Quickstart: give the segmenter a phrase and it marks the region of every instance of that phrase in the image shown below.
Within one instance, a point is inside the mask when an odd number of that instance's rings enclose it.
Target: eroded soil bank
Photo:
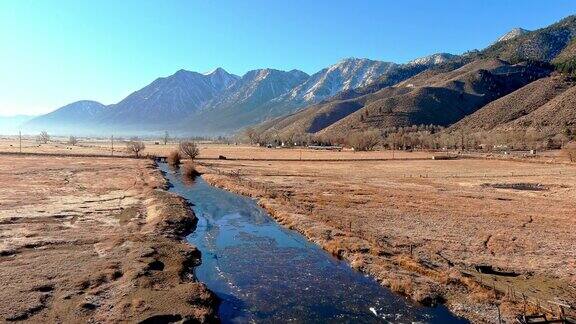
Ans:
[[[0,156],[0,321],[57,322],[142,322],[161,319],[207,322],[214,318],[216,305],[215,296],[201,283],[194,281],[190,274],[191,268],[200,261],[200,252],[182,239],[194,228],[196,219],[183,199],[166,191],[166,182],[153,163],[147,160],[92,158]]]
[[[280,223],[301,233],[333,254],[350,262],[353,267],[372,275],[384,285],[415,300],[427,304],[443,301],[453,312],[477,322],[498,322],[498,309],[504,321],[513,322],[514,316],[523,312],[526,297],[526,312],[537,311],[535,302],[539,301],[542,308],[558,308],[545,300],[574,306],[576,299],[574,258],[574,219],[569,212],[576,208],[574,204],[576,177],[576,170],[562,166],[529,166],[515,162],[465,160],[444,162],[432,161],[404,161],[351,163],[310,163],[263,161],[224,161],[202,164],[203,178],[212,185],[255,198]],[[542,182],[550,189],[546,191],[531,191],[491,188],[484,183]]]

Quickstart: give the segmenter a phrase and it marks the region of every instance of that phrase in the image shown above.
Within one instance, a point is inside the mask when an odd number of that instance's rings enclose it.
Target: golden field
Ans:
[[[509,320],[524,309],[535,309],[536,305],[555,312],[560,304],[576,307],[576,235],[574,231],[576,227],[576,167],[557,151],[538,152],[535,156],[525,153],[503,154],[485,153],[377,151],[367,152],[314,150],[306,148],[268,148],[245,145],[230,145],[199,142],[200,155],[197,165],[206,180],[214,185],[257,198],[276,220],[288,227],[298,231],[338,257],[348,260],[356,268],[370,274],[392,289],[422,303],[446,302],[450,309],[475,321],[497,321],[498,305],[503,316]],[[4,187],[12,188],[11,183],[28,183],[38,174],[60,170],[48,179],[77,174],[74,168],[87,169],[81,183],[67,182],[57,183],[68,190],[94,186],[90,179],[110,178],[112,182],[100,184],[108,189],[96,192],[96,196],[106,195],[111,188],[127,197],[121,202],[133,204],[120,207],[129,211],[146,199],[144,193],[135,194],[129,183],[140,183],[142,193],[158,187],[159,174],[147,160],[74,157],[0,155],[4,168]],[[49,154],[110,155],[110,142],[101,140],[82,140],[75,146],[65,144],[65,139],[53,139],[51,143],[38,145],[32,138],[23,141],[23,152]],[[10,216],[22,209],[35,215],[36,211],[28,208],[21,197],[36,187],[26,185],[18,189],[9,189],[3,198],[16,200],[11,206],[2,206]],[[147,155],[164,156],[178,148],[176,141],[163,145],[154,141],[145,141]],[[16,153],[19,149],[18,141],[13,138],[0,140],[0,152]],[[116,210],[99,212],[109,226],[116,226]],[[115,156],[127,156],[124,143],[115,142]],[[47,192],[54,190],[56,183],[40,182],[38,191]],[[20,223],[10,232],[17,233],[33,225]],[[17,174],[22,178],[11,178],[10,173],[21,165],[23,171]],[[459,157],[451,160],[431,160],[437,155]],[[148,174],[154,181],[136,180]],[[91,218],[94,212],[88,207],[85,217]],[[86,202],[74,201],[77,210]],[[218,160],[219,155],[225,156],[228,160]],[[86,234],[72,232],[73,236]],[[99,233],[92,227],[89,232]],[[71,190],[69,195],[79,195]]]
[[[334,254],[349,261],[355,267],[373,275],[385,285],[416,300],[426,303],[445,300],[453,311],[479,321],[497,321],[496,303],[500,305],[502,313],[510,319],[524,307],[523,294],[527,299],[527,309],[538,304],[557,311],[557,303],[576,307],[576,201],[576,166],[572,165],[479,159],[431,160],[348,161],[200,161],[205,178],[214,185],[254,197],[281,223],[302,233]]]

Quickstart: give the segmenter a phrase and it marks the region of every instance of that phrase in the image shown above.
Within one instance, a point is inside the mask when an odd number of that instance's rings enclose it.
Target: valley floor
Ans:
[[[481,159],[431,160],[400,161],[336,161],[332,162],[290,161],[200,161],[204,178],[212,184],[256,198],[279,222],[302,233],[334,254],[351,262],[354,267],[373,275],[385,285],[418,301],[428,303],[445,300],[453,311],[476,321],[498,322],[498,303],[502,314],[508,320],[525,309],[534,310],[536,306],[557,311],[559,303],[576,307],[576,217],[576,166],[569,165]]]
[[[539,307],[556,310],[560,304],[576,307],[576,232],[576,165],[564,163],[558,152],[544,152],[535,157],[481,155],[482,159],[431,160],[432,152],[335,152],[293,149],[270,149],[246,146],[201,144],[200,169],[209,183],[255,198],[281,223],[300,232],[332,253],[347,260],[355,267],[374,276],[391,289],[424,303],[445,301],[453,311],[476,321],[497,322],[499,305],[504,318]],[[70,315],[84,320],[115,319],[141,320],[166,313],[201,320],[210,318],[214,311],[214,298],[202,284],[189,280],[185,270],[199,258],[198,251],[179,240],[195,220],[183,200],[165,192],[166,181],[149,160],[76,157],[0,155],[0,284],[0,315],[4,319],[27,319],[31,321],[68,321]],[[67,154],[80,150],[85,154],[101,154],[107,150],[104,144],[94,143],[68,149],[60,143],[42,144],[42,153]],[[176,144],[163,145],[147,142],[146,153],[163,155],[177,148]],[[13,152],[15,144],[0,140],[0,149]],[[222,154],[229,160],[216,160]],[[39,149],[29,142],[31,151]]]
[[[165,191],[166,182],[150,160],[0,155],[0,284],[0,321],[23,320],[33,322],[107,322],[172,319],[210,320],[215,313],[215,298],[203,284],[194,281],[188,272],[190,266],[199,261],[200,252],[181,240],[182,236],[194,226],[195,219],[184,200]]]

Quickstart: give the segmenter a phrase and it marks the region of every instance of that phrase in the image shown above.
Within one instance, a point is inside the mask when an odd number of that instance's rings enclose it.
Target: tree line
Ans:
[[[286,133],[260,132],[253,128],[246,129],[240,141],[266,146],[281,146],[285,147],[317,145],[322,146],[347,146],[359,151],[365,151],[377,148],[400,150],[437,150],[441,149],[460,150],[481,150],[485,151],[502,150],[539,150],[561,148],[571,141],[576,140],[576,132],[567,127],[560,133],[551,135],[547,132],[533,129],[518,129],[514,130],[477,132],[473,133],[466,129],[452,130],[436,125],[415,125],[406,127],[393,127],[376,130],[353,131],[345,135],[336,136],[332,135],[291,132]]]

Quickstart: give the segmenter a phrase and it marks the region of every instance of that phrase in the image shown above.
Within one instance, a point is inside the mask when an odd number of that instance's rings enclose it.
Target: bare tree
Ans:
[[[285,134],[282,136],[280,136],[280,142],[286,147],[291,147],[297,145],[295,142],[296,142],[296,140],[297,136],[295,132],[290,132],[286,134]]]
[[[68,142],[68,144],[73,146],[77,144],[78,142],[77,138],[73,136],[70,136]]]
[[[168,131],[165,131],[164,138],[163,136],[163,141],[164,145],[168,145],[167,144],[170,139]]]
[[[48,133],[45,131],[41,131],[39,135],[38,135],[36,139],[38,143],[46,144],[47,143],[50,141],[50,137]]]
[[[134,138],[127,142],[126,141],[127,150],[128,152],[133,154],[137,157],[141,156],[140,155],[140,152],[144,150],[145,148],[145,144],[141,141],[136,138]]]
[[[355,133],[350,136],[348,140],[348,144],[358,151],[367,151],[372,150],[379,144],[381,139],[378,131],[366,131],[361,133]]]
[[[254,144],[259,143],[260,139],[260,135],[258,133],[254,128],[250,127],[244,131],[244,133],[249,140],[251,144]]]
[[[199,154],[200,153],[199,149],[195,143],[191,141],[184,141],[179,144],[179,146],[180,152],[184,155],[191,159],[192,159],[196,158]]]

